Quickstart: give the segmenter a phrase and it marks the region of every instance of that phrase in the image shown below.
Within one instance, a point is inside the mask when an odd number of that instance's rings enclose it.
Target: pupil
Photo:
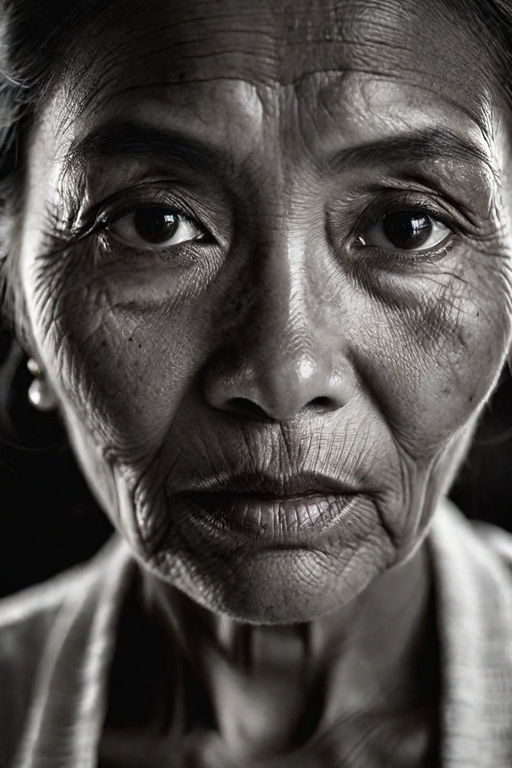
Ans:
[[[171,238],[176,231],[179,223],[178,216],[170,212],[166,209],[154,208],[138,209],[134,214],[134,225],[138,235],[143,239],[149,242],[156,243],[161,243]]]
[[[428,239],[432,231],[432,223],[430,217],[413,211],[401,211],[394,213],[386,214],[383,221],[383,228],[386,236],[393,245],[400,249],[407,249],[416,248],[424,244]]]

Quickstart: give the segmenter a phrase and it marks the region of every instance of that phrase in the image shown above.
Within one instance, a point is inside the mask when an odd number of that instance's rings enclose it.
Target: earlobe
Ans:
[[[33,358],[29,358],[27,364],[27,368],[34,377],[34,379],[30,385],[28,392],[28,399],[32,406],[38,410],[46,412],[56,409],[58,404],[57,398],[52,388],[40,366]]]

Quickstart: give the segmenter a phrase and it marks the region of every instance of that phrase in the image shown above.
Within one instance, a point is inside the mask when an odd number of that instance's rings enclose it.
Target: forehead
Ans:
[[[491,86],[485,54],[465,19],[437,0],[295,0],[291,2],[235,0],[133,1],[127,4],[109,3],[99,15],[91,16],[78,36],[73,64],[60,74],[52,106],[54,135],[67,144],[97,125],[114,118],[160,122],[168,119],[175,130],[191,132],[208,141],[230,142],[235,153],[242,134],[245,147],[265,137],[291,147],[306,139],[310,150],[332,140],[349,146],[401,130],[455,125],[479,142],[486,131]]]

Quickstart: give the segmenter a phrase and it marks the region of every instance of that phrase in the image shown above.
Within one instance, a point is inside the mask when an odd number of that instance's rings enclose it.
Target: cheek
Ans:
[[[32,279],[24,282],[28,287],[27,303],[32,309],[30,321],[41,359],[54,383],[72,429],[85,429],[104,453],[113,450],[122,463],[141,463],[149,461],[166,434],[183,397],[200,368],[209,343],[209,318],[200,310],[204,305],[191,298],[176,300],[167,284],[167,301],[161,300],[162,280],[149,273],[126,281],[126,274],[91,274],[70,260],[52,273],[46,263],[34,269]]]
[[[397,439],[410,455],[427,460],[437,454],[482,405],[492,391],[505,360],[511,334],[509,309],[512,293],[508,263],[491,256],[462,259],[460,255],[430,267],[418,276],[397,277],[383,285],[377,302],[373,302],[366,324],[354,353],[367,386],[373,394]],[[378,335],[371,328],[379,328]]]
[[[207,353],[211,330],[206,301],[197,302],[193,296],[173,298],[172,284],[146,272],[146,280],[115,280],[112,274],[90,274],[69,262],[52,274],[45,265],[34,269],[32,282],[26,281],[28,305],[32,308],[30,320],[40,358],[58,394],[70,441],[90,485],[104,510],[145,561],[145,547],[154,541],[166,519],[164,499],[160,490],[174,459],[174,443],[169,438],[176,415],[184,410],[183,399],[195,379]],[[164,289],[169,301],[160,300]]]

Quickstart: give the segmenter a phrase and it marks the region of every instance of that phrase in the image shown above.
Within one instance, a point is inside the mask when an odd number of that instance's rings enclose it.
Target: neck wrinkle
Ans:
[[[305,721],[311,726],[301,733],[329,730],[347,719],[364,714],[404,710],[419,694],[411,685],[428,631],[431,580],[427,549],[423,545],[407,563],[383,574],[360,595],[334,613],[306,623],[286,625],[253,625],[209,612],[178,591],[152,579],[148,582],[146,594],[154,610],[162,615],[173,642],[177,642],[210,702],[218,731],[240,760],[252,758],[257,752],[270,753],[297,745],[297,733]]]

